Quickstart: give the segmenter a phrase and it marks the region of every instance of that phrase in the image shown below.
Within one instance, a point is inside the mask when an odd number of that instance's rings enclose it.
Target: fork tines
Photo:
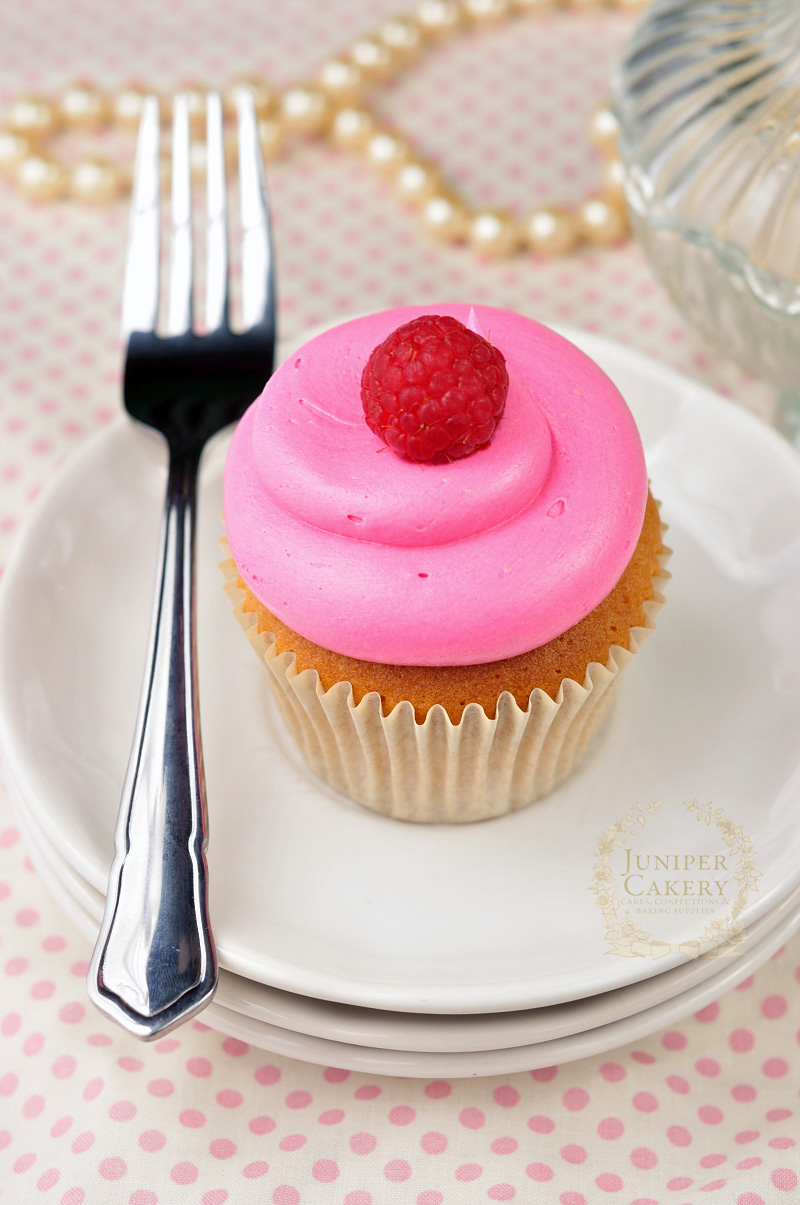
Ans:
[[[159,221],[161,182],[159,101],[154,95],[145,101],[138,140],[122,313],[123,336],[156,330],[159,310]],[[272,263],[268,215],[253,93],[241,86],[236,96],[242,244],[242,309],[244,331],[268,320],[271,311]],[[181,335],[192,329],[193,303],[190,125],[188,97],[179,92],[174,99],[172,135],[171,238],[167,335]],[[207,334],[229,326],[226,176],[222,102],[218,92],[207,93],[206,172],[207,209],[205,326]]]

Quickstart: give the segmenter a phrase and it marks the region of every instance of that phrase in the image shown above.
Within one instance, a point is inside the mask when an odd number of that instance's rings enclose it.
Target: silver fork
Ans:
[[[206,440],[239,417],[260,392],[274,367],[275,297],[271,236],[252,94],[242,89],[237,97],[242,235],[242,306],[245,331],[233,334],[229,325],[226,198],[222,107],[218,93],[207,96],[207,240],[206,335],[192,332],[193,263],[188,99],[179,93],[174,104],[172,142],[172,233],[167,337],[158,336],[159,284],[160,131],[158,101],[152,96],[145,103],[139,135],[123,303],[123,333],[127,338],[124,397],[130,416],[161,432],[169,446],[169,466],[149,650],[132,748],[120,806],[104,917],[86,981],[91,999],[105,1013],[139,1038],[150,1040],[189,1018],[209,1003],[217,984],[217,962],[209,918],[206,858],[207,820],[197,695],[194,587],[194,540],[198,465]]]

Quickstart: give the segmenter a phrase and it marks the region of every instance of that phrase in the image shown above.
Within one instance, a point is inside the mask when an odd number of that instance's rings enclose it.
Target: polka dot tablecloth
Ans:
[[[52,904],[25,855],[8,803],[0,792],[0,1203],[247,1205],[464,1205],[497,1200],[549,1205],[729,1203],[763,1205],[799,1200],[800,940],[796,939],[736,990],[671,1031],[599,1058],[511,1077],[449,1082],[377,1078],[275,1058],[195,1022],[151,1046],[140,1045],[95,1013],[83,993],[89,947]],[[481,265],[466,251],[427,243],[384,185],[356,160],[308,143],[269,169],[279,263],[281,329],[286,335],[350,312],[418,301],[475,300],[602,332],[668,362],[769,418],[771,394],[712,353],[682,324],[634,245],[549,263],[528,257]],[[0,564],[37,492],[81,441],[119,413],[120,358],[117,328],[126,221],[125,204],[94,212],[66,206],[32,207],[4,188],[0,192]],[[523,210],[537,199],[575,200],[591,188],[598,167],[582,135],[585,114],[604,93],[609,70],[631,25],[620,15],[562,15],[464,37],[433,54],[375,100],[388,119],[407,129],[470,199]],[[262,72],[280,83],[309,74],[319,60],[394,7],[393,0],[338,0],[312,5],[290,0],[222,0],[213,6],[140,0],[135,7],[112,0],[30,0],[0,11],[0,101],[27,89],[49,92],[84,74],[111,88],[136,75],[168,89],[187,76],[221,84],[239,72]]]

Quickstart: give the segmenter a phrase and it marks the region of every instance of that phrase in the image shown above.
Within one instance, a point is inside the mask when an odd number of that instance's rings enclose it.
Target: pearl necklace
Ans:
[[[582,244],[609,245],[623,241],[630,233],[625,205],[623,166],[617,155],[617,120],[606,103],[593,110],[588,127],[589,141],[604,154],[599,189],[573,209],[558,205],[539,205],[521,221],[502,209],[471,210],[433,166],[417,154],[407,138],[381,124],[364,99],[364,93],[399,73],[425,51],[465,29],[491,25],[513,16],[546,14],[564,6],[561,0],[420,0],[414,13],[384,20],[377,29],[355,40],[343,53],[325,61],[313,82],[294,84],[279,92],[263,79],[239,78],[223,91],[226,115],[234,114],[237,89],[248,88],[254,94],[263,156],[270,162],[286,151],[292,136],[324,137],[340,148],[362,155],[375,170],[392,181],[400,198],[419,212],[422,227],[441,242],[466,242],[483,257],[501,258],[525,249],[548,256],[567,255]],[[0,127],[0,168],[31,201],[51,201],[67,196],[88,204],[110,204],[130,188],[130,172],[105,158],[90,156],[68,166],[47,148],[64,129],[92,131],[113,125],[135,130],[148,89],[131,84],[110,97],[86,81],[72,85],[55,101],[28,94],[12,102]],[[643,8],[649,0],[569,0],[570,11],[591,11],[606,7],[632,12]],[[191,82],[180,89],[188,94],[191,124],[197,132],[203,131],[206,87]],[[204,143],[193,143],[193,172],[204,173]],[[235,152],[235,139],[229,130],[228,149]],[[169,120],[170,99],[162,106]]]

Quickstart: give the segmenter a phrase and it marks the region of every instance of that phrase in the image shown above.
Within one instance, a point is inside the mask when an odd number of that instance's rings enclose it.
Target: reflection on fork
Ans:
[[[244,88],[237,97],[242,240],[242,333],[230,331],[225,173],[222,107],[218,93],[207,97],[207,205],[205,334],[193,333],[193,269],[189,114],[186,96],[175,97],[172,136],[172,225],[167,336],[158,335],[159,301],[160,132],[158,100],[147,98],[139,132],[123,305],[123,330],[127,343],[123,400],[130,416],[162,433],[169,447],[169,468],[149,650],[133,743],[119,813],[104,918],[87,977],[89,996],[102,1011],[141,1039],[156,1038],[209,1003],[217,984],[217,964],[209,919],[206,859],[207,823],[197,696],[194,587],[194,543],[198,465],[207,439],[238,418],[260,392],[273,369],[275,338],[275,289],[270,230],[253,98]]]

